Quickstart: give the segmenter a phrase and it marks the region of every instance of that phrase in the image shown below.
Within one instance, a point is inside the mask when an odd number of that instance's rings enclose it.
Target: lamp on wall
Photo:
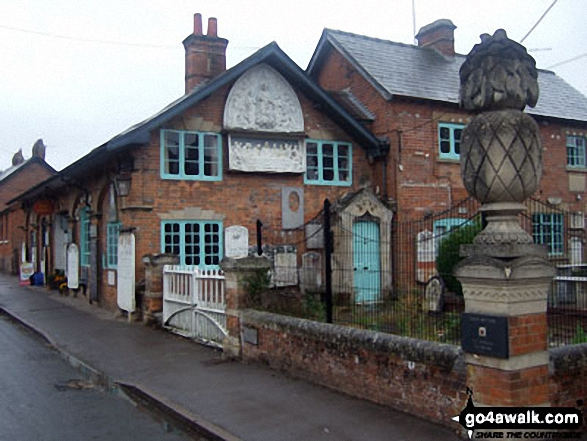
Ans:
[[[130,173],[121,173],[116,178],[116,186],[117,194],[122,197],[125,197],[129,195],[131,183],[131,177]]]

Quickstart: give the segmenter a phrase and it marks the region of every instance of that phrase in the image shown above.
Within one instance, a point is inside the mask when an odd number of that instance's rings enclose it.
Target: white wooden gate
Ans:
[[[176,333],[216,347],[222,347],[222,342],[227,334],[226,317],[225,313],[226,307],[224,284],[224,276],[221,270],[200,270],[194,267],[190,267],[171,265],[165,265],[163,271],[163,326]]]

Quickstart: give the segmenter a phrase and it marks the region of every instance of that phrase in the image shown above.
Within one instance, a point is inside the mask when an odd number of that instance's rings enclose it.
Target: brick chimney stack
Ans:
[[[208,21],[207,35],[203,35],[202,18],[201,14],[197,13],[194,16],[194,32],[183,41],[185,51],[185,93],[187,94],[199,84],[206,80],[212,79],[226,70],[226,48],[228,44],[228,40],[223,38],[219,38],[217,34],[217,19],[211,17]]]
[[[446,56],[452,57],[455,55],[454,44],[454,31],[457,27],[448,19],[439,19],[432,23],[421,28],[416,36],[418,42],[418,46],[423,47],[433,47],[442,54]]]

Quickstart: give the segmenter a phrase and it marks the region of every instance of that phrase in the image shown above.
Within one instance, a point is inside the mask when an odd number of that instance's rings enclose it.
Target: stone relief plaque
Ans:
[[[304,195],[303,188],[282,187],[282,229],[294,229],[300,227],[304,224]]]
[[[231,226],[225,229],[225,256],[231,258],[237,259],[247,257],[249,248],[249,236],[247,228],[243,226]]]
[[[274,256],[274,270],[272,274],[272,281],[274,286],[281,287],[297,285],[298,282],[297,277],[297,254],[294,252],[277,252]]]
[[[130,313],[135,310],[136,305],[135,302],[135,237],[133,233],[127,233],[125,232],[120,234],[118,244],[118,257],[117,280],[117,303],[120,308]]]
[[[306,163],[305,158],[305,149],[303,141],[299,139],[257,138],[250,136],[243,136],[229,135],[229,169],[250,172],[278,172],[301,173],[305,172]]]
[[[321,254],[316,252],[307,252],[302,255],[302,266],[300,270],[300,284],[302,292],[316,292],[322,287],[322,263]]]
[[[271,67],[265,64],[261,64],[246,72],[236,81],[230,92],[226,102],[224,116],[224,129],[237,129],[262,132],[300,133],[304,131],[304,125],[302,109],[298,98],[294,90],[284,77]]]
[[[79,289],[79,249],[76,244],[72,243],[67,248],[67,281],[69,289]]]

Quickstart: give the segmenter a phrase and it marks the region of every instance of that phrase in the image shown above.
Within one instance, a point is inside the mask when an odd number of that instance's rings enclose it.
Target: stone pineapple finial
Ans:
[[[13,155],[12,160],[12,165],[15,166],[20,164],[24,162],[24,157],[22,153],[22,149],[19,149],[19,151]]]
[[[537,79],[538,75],[534,58],[529,55],[524,46],[508,38],[506,32],[502,29],[498,29],[493,36],[486,34],[481,35],[482,42],[474,46],[460,69],[460,100],[461,106],[468,110],[475,110],[479,111],[490,110],[512,109],[523,110],[527,104],[533,108],[538,100],[539,91]]]

